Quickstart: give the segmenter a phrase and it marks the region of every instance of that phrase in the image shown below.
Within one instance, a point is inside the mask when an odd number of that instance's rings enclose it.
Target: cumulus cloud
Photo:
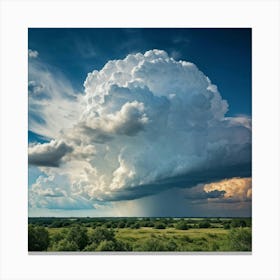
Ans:
[[[207,199],[208,201],[213,203],[217,202],[222,203],[234,203],[247,202],[251,202],[252,198],[252,178],[241,178],[238,177],[234,178],[226,179],[206,184],[199,184],[193,188],[184,190],[184,196],[186,199],[190,199],[194,201],[199,201]]]
[[[39,54],[38,51],[34,50],[28,49],[28,54],[29,58],[37,58]]]
[[[76,192],[69,188],[69,183],[68,178],[60,175],[54,176],[49,174],[49,170],[46,170],[47,176],[39,176],[34,184],[30,187],[29,192],[29,206],[32,208],[37,208],[60,209],[68,210],[77,209],[94,209],[94,204],[89,200],[81,196]]]
[[[58,167],[60,163],[62,158],[68,153],[72,152],[72,148],[62,141],[60,141],[52,140],[51,142],[42,144],[35,144],[30,146],[28,152],[28,156],[29,164],[34,165],[43,166],[54,167]]]
[[[125,59],[109,61],[100,71],[95,70],[88,74],[84,83],[85,93],[81,98],[75,100],[75,118],[69,118],[69,123],[64,125],[64,121],[60,122],[60,130],[55,133],[45,131],[45,127],[39,131],[54,136],[56,143],[64,143],[64,150],[57,157],[57,152],[51,152],[54,158],[41,161],[41,165],[47,162],[54,162],[54,166],[58,166],[63,156],[63,165],[58,169],[50,168],[50,176],[56,177],[62,175],[68,177],[70,189],[86,199],[103,200],[114,200],[131,199],[160,192],[165,189],[176,187],[190,187],[197,184],[237,176],[251,176],[251,126],[249,120],[225,116],[229,106],[221,96],[217,88],[193,63],[173,60],[165,51],[152,50],[145,53],[130,54]],[[43,147],[39,145],[30,148],[31,162],[40,164],[40,158],[45,156]],[[226,190],[216,189],[208,192],[208,196],[222,196]],[[48,117],[53,118],[44,113],[44,121],[49,124]],[[41,150],[36,157],[36,148]],[[48,124],[48,130],[53,129]],[[70,146],[72,150],[65,149]]]
[[[252,179],[250,178],[232,178],[230,179],[226,179],[219,182],[212,183],[204,185],[204,191],[208,194],[214,191],[223,192],[222,198],[223,200],[235,202],[236,201],[240,202],[241,201],[251,201],[252,197]]]
[[[144,112],[145,108],[143,103],[135,101],[131,102],[128,102],[122,105],[121,109],[115,113],[109,113],[108,115],[104,115],[100,117],[85,119],[85,123],[84,126],[91,130],[91,134],[107,135],[122,134],[130,136],[133,136],[143,129],[148,120]],[[79,123],[78,127],[82,127],[84,125],[81,123]]]

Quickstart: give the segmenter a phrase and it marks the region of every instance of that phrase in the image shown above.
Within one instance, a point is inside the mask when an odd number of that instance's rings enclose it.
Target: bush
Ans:
[[[159,222],[160,223],[155,223],[154,228],[157,229],[165,229],[166,228],[164,224]]]
[[[124,221],[121,221],[120,223],[119,221],[118,228],[125,228],[125,224],[126,225]]]
[[[177,244],[173,241],[170,240],[166,245],[167,251],[177,251],[178,247],[177,249]]]
[[[211,247],[212,251],[218,251],[220,248],[219,244],[217,242],[213,242]]]
[[[252,249],[252,238],[251,231],[250,229],[240,228],[233,228],[235,229],[231,229],[229,235],[228,239],[229,245],[229,249],[233,251],[251,251]]]
[[[70,241],[68,242],[73,242],[77,244],[78,248],[81,250],[83,250],[86,245],[88,245],[89,241],[87,233],[87,228],[84,227],[79,225],[74,225],[76,226],[71,227],[67,235],[66,236],[66,240]]]
[[[209,228],[211,226],[210,222],[206,221],[203,221],[198,224],[199,228]]]
[[[77,244],[75,243],[77,242],[66,240],[68,239],[62,239],[64,240],[60,240],[58,243],[54,243],[53,248],[52,246],[52,251],[79,251],[79,248]]]
[[[231,223],[231,227],[233,228],[242,227],[246,227],[246,221],[244,220],[237,219],[233,219]]]
[[[230,229],[230,223],[224,223],[223,228],[226,229]]]
[[[28,228],[28,250],[31,251],[46,251],[49,245],[49,234],[47,230],[43,227],[39,226],[29,225]]]
[[[133,223],[135,224],[131,224],[130,227],[132,229],[139,229],[140,228],[140,224],[138,223]]]
[[[140,227],[154,227],[154,223],[150,221],[145,220],[141,220],[143,221],[140,221]]]
[[[186,242],[192,243],[193,241],[193,239],[186,235],[182,237],[182,239],[185,243]]]
[[[104,241],[100,241],[102,242],[97,246],[96,251],[114,251],[115,245],[113,241],[102,240]]]
[[[105,241],[101,241],[99,245],[97,246],[96,251],[131,251],[132,249],[130,245],[128,243],[120,241],[114,240],[115,241],[109,240],[103,240]]]
[[[168,249],[164,242],[155,238],[151,238],[146,240],[140,244],[137,244],[135,248],[134,247],[135,251],[143,251],[147,252],[152,251],[168,251]]]
[[[97,244],[93,242],[93,243],[90,244],[86,246],[83,250],[84,251],[90,251],[88,252],[96,251],[96,249],[98,245]]]
[[[176,229],[183,230],[188,230],[189,229],[188,225],[186,221],[182,220],[183,221],[179,221],[175,226]]]

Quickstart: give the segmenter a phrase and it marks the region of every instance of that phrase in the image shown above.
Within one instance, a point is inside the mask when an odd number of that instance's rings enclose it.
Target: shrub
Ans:
[[[193,241],[193,239],[186,235],[182,237],[182,240],[186,242],[192,243]]]
[[[103,240],[103,242],[102,240],[98,246],[97,245],[96,251],[114,251],[115,246],[113,241],[111,241]]]
[[[177,251],[177,244],[173,241],[169,240],[166,245],[167,251]]]
[[[230,229],[230,223],[224,223],[223,228],[226,229]]]
[[[68,239],[62,239],[64,240],[60,240],[58,243],[54,243],[53,248],[52,246],[52,251],[79,251],[79,248],[77,244],[75,243],[77,242],[66,240]]]
[[[210,222],[206,221],[203,221],[198,224],[199,228],[209,228],[211,226]]]
[[[126,224],[124,223],[126,222],[123,221],[119,222],[118,227],[119,228],[124,228]]]
[[[137,244],[135,248],[135,251],[143,251],[147,252],[152,251],[168,251],[168,249],[164,242],[155,238],[151,238],[146,240],[140,244]]]
[[[114,240],[115,241],[109,240],[102,240],[98,246],[97,245],[96,251],[131,251],[132,249],[130,245],[128,243],[120,241]]]
[[[83,250],[84,251],[90,251],[88,252],[96,251],[96,249],[98,245],[96,243],[92,242],[92,243],[86,246]]]
[[[49,245],[49,234],[47,230],[43,227],[39,226],[29,225],[28,228],[28,250],[31,251],[46,251]]]
[[[233,228],[242,227],[246,227],[246,221],[244,220],[237,219],[233,219],[231,223],[231,227]]]
[[[183,221],[179,221],[175,226],[176,229],[183,230],[188,230],[189,229],[188,225],[186,221],[182,220]]]
[[[233,228],[235,229],[231,229],[229,235],[228,239],[229,245],[229,249],[233,251],[251,251],[252,249],[252,238],[251,231],[250,229],[240,228]]]
[[[159,222],[160,223],[155,223],[154,228],[157,229],[165,229],[166,228],[164,224]]]
[[[133,223],[135,224],[131,224],[130,227],[132,229],[139,229],[140,228],[140,224],[138,223]]]
[[[211,247],[212,251],[218,251],[220,248],[218,243],[214,242],[213,242]]]

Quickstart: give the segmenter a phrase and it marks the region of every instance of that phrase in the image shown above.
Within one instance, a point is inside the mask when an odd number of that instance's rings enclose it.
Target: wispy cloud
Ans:
[[[29,58],[37,58],[39,55],[38,51],[34,50],[28,49],[28,54]]]
[[[29,130],[30,130],[40,135],[50,138],[56,138],[62,129],[66,129],[75,123],[79,117],[81,111],[80,106],[80,102],[78,101],[80,94],[75,91],[69,81],[57,70],[50,67],[41,61],[33,60],[29,64],[28,74],[29,78],[28,88]]]

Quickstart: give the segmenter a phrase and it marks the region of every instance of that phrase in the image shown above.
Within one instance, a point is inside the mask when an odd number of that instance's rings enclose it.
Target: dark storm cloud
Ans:
[[[127,200],[131,200],[140,198],[145,196],[149,196],[166,190],[170,188],[191,188],[199,184],[204,184],[221,180],[226,178],[239,177],[251,177],[251,162],[246,164],[234,165],[232,166],[208,168],[207,170],[201,170],[183,175],[169,178],[157,181],[152,184],[142,185],[137,187],[116,191],[112,193],[112,197],[105,198],[112,201]],[[213,191],[208,193],[200,194],[199,198],[201,199],[219,197],[223,196],[224,191]]]

